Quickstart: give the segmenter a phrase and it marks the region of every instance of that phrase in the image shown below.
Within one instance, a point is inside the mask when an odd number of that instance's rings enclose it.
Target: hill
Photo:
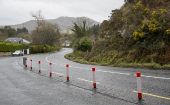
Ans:
[[[80,23],[85,20],[87,21],[88,26],[93,26],[94,24],[98,24],[100,23],[92,19],[85,17],[58,17],[60,18],[53,19],[49,19],[45,20],[53,24],[57,24],[59,27],[61,31],[61,32],[65,32],[70,31],[70,29],[73,25],[74,22],[79,23]],[[11,27],[17,29],[17,28],[21,28],[26,27],[28,29],[29,33],[37,27],[36,21],[35,20],[32,20],[25,22],[21,24],[11,25]]]

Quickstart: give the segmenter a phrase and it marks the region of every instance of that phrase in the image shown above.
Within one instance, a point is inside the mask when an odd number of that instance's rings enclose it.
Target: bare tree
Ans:
[[[58,26],[50,23],[46,21],[45,20],[42,15],[41,12],[42,11],[38,11],[36,14],[32,14],[32,18],[33,16],[36,21],[37,25],[37,26],[36,30],[33,30],[32,34],[33,44],[43,44],[54,45],[58,44],[56,45],[60,45],[60,32]]]
[[[36,13],[32,13],[32,17],[36,20],[37,24],[37,28],[38,28],[42,25],[45,24],[45,21],[43,16],[41,10],[37,11]]]

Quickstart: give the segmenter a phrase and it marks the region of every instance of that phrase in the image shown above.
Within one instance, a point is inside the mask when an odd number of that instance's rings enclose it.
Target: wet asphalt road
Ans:
[[[68,53],[72,52],[72,49],[64,48],[59,52],[55,53],[43,54],[31,55],[27,56],[28,58],[28,68],[24,68],[22,64],[22,57],[8,57],[0,58],[0,105],[170,105],[170,70],[150,70],[146,69],[124,68],[119,68],[99,66],[90,65],[86,65],[77,63],[64,59],[64,55]],[[138,101],[136,92],[136,78],[133,74],[137,71],[141,71],[143,76],[142,77],[142,90],[144,93],[142,101]],[[92,73],[91,68],[95,66],[97,70],[96,73],[97,88],[95,91],[92,86]],[[69,72],[70,70],[70,82],[66,82],[66,70],[65,65],[70,64]],[[49,62],[52,62],[52,78],[49,78]],[[38,74],[38,63],[39,59],[41,62],[41,74]],[[34,60],[33,61],[33,69],[34,70],[30,71],[30,59]]]

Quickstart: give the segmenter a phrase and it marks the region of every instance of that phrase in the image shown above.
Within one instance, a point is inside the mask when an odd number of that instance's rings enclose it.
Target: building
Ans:
[[[30,44],[30,41],[27,40],[22,38],[12,37],[11,38],[7,38],[5,41],[14,43],[23,44]]]

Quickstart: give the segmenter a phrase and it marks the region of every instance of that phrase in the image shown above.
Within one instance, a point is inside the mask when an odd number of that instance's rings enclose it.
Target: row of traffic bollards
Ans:
[[[92,84],[94,89],[96,89],[96,83],[95,74],[96,68],[92,68],[92,69],[93,83],[94,84]],[[66,64],[66,81],[69,82],[70,81],[69,70],[69,64]],[[52,69],[52,62],[49,62],[49,77],[51,78],[53,74]],[[23,59],[23,66],[24,64],[25,68],[28,68],[28,62],[26,61],[29,61],[25,56]],[[41,61],[38,61],[38,73],[41,74]],[[32,72],[33,66],[32,68],[33,64],[33,60],[31,59],[30,59],[30,69]]]
[[[137,86],[137,95],[139,100],[140,100],[144,97],[142,97],[142,93],[141,78],[141,73],[140,72],[136,72]],[[95,89],[97,88],[96,83],[96,79],[95,75],[96,71],[96,68],[93,67],[91,70],[92,70],[92,73],[93,83],[92,85],[94,90]],[[66,81],[69,82],[70,81],[69,70],[69,64],[66,64]],[[51,78],[53,74],[52,69],[52,62],[49,62],[49,77]],[[25,56],[23,59],[23,66],[24,64],[25,68],[28,68],[28,63],[27,65],[28,61],[27,63],[28,60]],[[41,74],[41,61],[38,61],[38,69],[39,67],[38,73]],[[32,65],[33,60],[31,58],[30,61],[30,70],[32,71],[33,68]]]

